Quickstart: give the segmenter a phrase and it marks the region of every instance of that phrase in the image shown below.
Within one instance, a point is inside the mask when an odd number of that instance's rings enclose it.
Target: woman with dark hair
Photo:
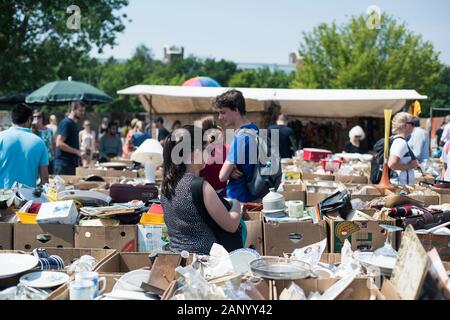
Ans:
[[[33,111],[32,131],[41,138],[44,142],[46,146],[49,161],[48,170],[49,174],[53,174],[54,151],[56,148],[56,140],[52,130],[46,126],[46,121],[44,112],[38,109]]]
[[[171,251],[178,252],[185,250],[192,253],[209,254],[211,248],[214,243],[222,244],[229,252],[242,247],[242,239],[240,227],[241,205],[237,200],[232,200],[231,204],[219,196],[208,182],[199,177],[199,171],[204,168],[203,159],[203,129],[191,125],[187,125],[174,132],[165,139],[163,154],[163,181],[161,187],[161,201],[164,211],[164,219],[168,229]]]

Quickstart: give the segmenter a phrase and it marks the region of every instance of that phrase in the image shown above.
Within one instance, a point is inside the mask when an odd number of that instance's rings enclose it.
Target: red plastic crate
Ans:
[[[303,156],[304,160],[315,161],[319,161],[322,159],[324,159],[332,155],[332,152],[328,150],[322,149],[309,148],[305,148],[304,150],[303,148]]]

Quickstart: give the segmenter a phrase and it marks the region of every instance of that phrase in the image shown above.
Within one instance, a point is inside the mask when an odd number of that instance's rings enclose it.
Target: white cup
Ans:
[[[93,282],[89,280],[81,280],[77,279],[71,282],[70,283],[69,288],[70,300],[93,300],[95,296],[96,290],[96,288]]]
[[[75,274],[75,280],[85,280],[92,281],[96,290],[94,294],[94,298],[103,293],[105,289],[106,285],[106,278],[104,277],[99,277],[99,276],[98,272],[92,272],[87,271],[83,272],[80,272]]]
[[[299,218],[303,217],[304,213],[304,205],[303,201],[297,200],[299,201],[289,201],[288,204],[288,212],[289,216],[295,218]]]

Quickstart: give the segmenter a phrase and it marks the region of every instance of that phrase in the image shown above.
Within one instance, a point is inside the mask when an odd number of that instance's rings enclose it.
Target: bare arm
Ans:
[[[416,160],[414,160],[406,164],[401,164],[400,162],[400,158],[397,156],[391,155],[389,158],[388,163],[388,167],[393,170],[397,170],[404,171],[412,169],[414,169],[419,166],[419,162]]]
[[[62,150],[66,152],[74,154],[80,156],[80,151],[77,149],[71,147],[65,143],[65,137],[60,135],[58,135],[56,141],[56,146]]]
[[[238,169],[237,169],[236,165],[226,160],[222,167],[220,172],[219,175],[219,180],[222,182],[227,182],[231,176],[233,179],[237,179],[243,175],[243,173]]]
[[[220,171],[219,175],[219,179],[221,182],[225,182],[228,181],[228,180],[231,175],[231,174],[235,168],[235,165],[232,163],[228,161],[225,161]]]
[[[241,217],[241,210],[239,201],[234,200],[233,206],[229,212],[228,212],[215,191],[209,183],[205,182],[203,184],[203,198],[205,205],[206,209],[215,222],[223,229],[228,232],[235,232],[239,225]]]
[[[40,166],[39,169],[40,184],[43,185],[49,182],[48,166]]]

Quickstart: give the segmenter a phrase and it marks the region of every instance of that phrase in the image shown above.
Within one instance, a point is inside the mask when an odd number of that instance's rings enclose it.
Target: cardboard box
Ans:
[[[439,205],[440,203],[440,198],[439,194],[435,194],[437,195],[417,195],[409,196],[412,198],[416,200],[424,202],[424,203],[426,207],[432,205]]]
[[[352,246],[353,251],[359,250],[364,251],[373,251],[383,246],[386,239],[387,234],[385,230],[379,227],[379,224],[394,224],[396,221],[337,221],[328,217],[325,217],[327,228],[329,253],[340,253],[345,240],[348,239]],[[395,248],[396,243],[394,238],[393,241],[393,245]]]
[[[351,199],[359,199],[365,202],[368,202],[374,199],[381,197],[384,197],[381,195],[367,195],[351,194]]]
[[[440,257],[442,261],[450,261],[450,235],[445,235],[425,234],[417,234],[417,235],[421,242],[424,248],[427,252],[435,248],[436,248]]]
[[[381,293],[383,297],[387,300],[402,300],[397,290],[390,280],[388,279],[383,279],[383,282],[381,288]]]
[[[364,184],[369,184],[369,178],[366,176],[346,176],[336,175],[334,181],[339,182],[345,183]]]
[[[126,273],[135,270],[143,268],[151,268],[152,264],[149,258],[149,254],[142,252],[117,252],[110,256],[105,260],[98,264],[94,271],[106,273]]]
[[[137,232],[138,232],[138,252],[145,252],[162,251],[165,245],[169,243],[169,239],[167,227],[166,225],[143,225],[139,224]]]
[[[75,244],[74,237],[74,225],[46,224],[26,224],[16,223],[14,226],[14,250],[22,250],[31,251],[35,248],[44,247],[67,248],[73,248]],[[45,235],[50,239],[44,243],[36,238],[41,235]]]
[[[311,192],[307,192],[306,199],[307,199],[306,204],[308,206],[312,206],[314,207],[323,200],[332,195],[334,193],[323,193]]]
[[[107,259],[116,253],[117,251],[113,249],[97,249],[91,248],[93,249],[87,248],[83,249],[75,248],[45,248],[49,255],[55,255],[60,256],[63,260],[66,267],[70,265],[84,255],[88,255],[94,257],[97,261],[96,266],[100,264]]]
[[[314,180],[331,181],[335,181],[335,176],[333,175],[328,175],[308,173],[303,173],[302,175],[302,179],[305,180]]]
[[[371,279],[366,277],[359,277],[354,279],[352,283],[341,293],[337,296],[336,300],[384,300],[384,298]],[[293,282],[302,288],[307,296],[312,292],[318,292],[322,294],[335,283],[339,280],[338,278],[320,279],[306,278],[308,279],[294,280],[279,280],[275,281],[273,286],[274,292],[273,296],[277,300],[284,289],[289,287]]]
[[[443,189],[431,187],[432,190],[439,194],[439,204],[441,204],[450,203],[450,189]]]
[[[75,248],[94,248],[115,249],[121,252],[137,252],[137,225],[121,225],[119,226],[100,226],[96,227],[82,226],[76,226],[75,231]]]
[[[261,279],[257,282],[254,282],[253,284],[257,290],[265,300],[273,300],[273,281],[265,279]],[[161,300],[170,300],[173,296],[175,292],[178,288],[176,279],[170,283],[170,284],[161,297]]]
[[[253,249],[257,251],[260,255],[264,255],[263,229],[262,225],[261,214],[260,212],[247,212],[244,216],[245,223],[247,228],[247,237],[245,247]]]
[[[331,182],[309,181],[304,181],[306,188],[306,206],[316,206],[317,204],[337,191],[339,184],[335,182]],[[326,193],[323,193],[325,189],[330,191]]]
[[[264,245],[264,254],[267,256],[283,256],[284,253],[292,253],[297,248],[301,248],[320,241],[326,238],[326,229],[324,223],[314,224],[311,222],[293,222],[271,223],[264,222],[263,223]]]
[[[324,252],[321,257],[320,262],[330,264],[337,265],[341,263],[341,254],[337,253],[328,253]]]
[[[70,293],[69,284],[65,284],[61,286],[60,286],[49,295],[46,300],[70,300]],[[107,293],[111,292],[121,275],[119,274],[111,274],[99,273],[100,278],[101,277],[105,277],[106,283],[104,292]]]
[[[278,192],[284,196],[286,201],[299,200],[303,201],[305,204],[306,200],[306,188],[304,184],[293,183],[285,182],[283,186],[284,191],[280,192]]]
[[[0,250],[12,250],[13,248],[13,228],[14,224],[10,223],[8,223],[0,222]]]

